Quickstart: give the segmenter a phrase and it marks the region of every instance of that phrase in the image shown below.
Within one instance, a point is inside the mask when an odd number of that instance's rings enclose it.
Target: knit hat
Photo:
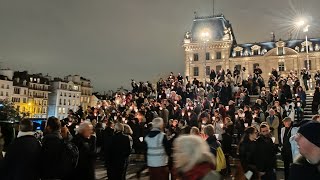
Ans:
[[[306,123],[301,126],[298,131],[298,133],[300,133],[302,135],[312,143],[320,148],[320,123],[315,121],[311,121],[311,122]]]

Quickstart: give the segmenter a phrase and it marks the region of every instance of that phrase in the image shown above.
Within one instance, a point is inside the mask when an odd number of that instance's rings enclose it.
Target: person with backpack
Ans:
[[[219,172],[224,169],[226,168],[226,162],[225,158],[221,145],[221,143],[217,140],[213,125],[209,124],[204,127],[204,133],[207,138],[206,139],[207,144],[209,145],[211,153],[216,157],[216,168],[215,170]]]
[[[38,166],[42,169],[38,172],[41,172],[41,180],[48,180],[52,179],[59,180],[69,179],[77,163],[79,154],[77,147],[73,144],[62,138],[61,131],[61,122],[55,117],[49,117],[46,123],[45,133],[44,137],[42,141],[41,158],[41,164]]]
[[[74,137],[72,141],[77,147],[79,151],[79,157],[77,165],[74,171],[73,172],[72,178],[74,179],[81,180],[95,180],[95,171],[96,145],[95,138],[92,137],[93,129],[93,125],[89,122],[84,122],[82,123],[81,123],[78,129],[78,134]]]

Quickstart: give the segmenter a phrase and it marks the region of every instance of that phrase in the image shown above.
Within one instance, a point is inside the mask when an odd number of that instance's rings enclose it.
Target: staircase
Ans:
[[[306,101],[306,107],[304,109],[304,120],[311,120],[314,115],[312,112],[312,105],[313,95],[313,91],[309,91],[307,92]]]

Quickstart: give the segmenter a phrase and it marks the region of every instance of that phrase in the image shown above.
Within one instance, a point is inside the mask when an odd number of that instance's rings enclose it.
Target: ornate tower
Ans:
[[[222,69],[229,69],[229,58],[231,54],[231,50],[233,46],[236,42],[233,32],[232,27],[228,20],[227,21],[223,15],[215,15],[213,16],[199,17],[195,16],[192,27],[191,31],[186,32],[185,34],[183,47],[185,52],[185,75],[189,77],[189,80],[196,78],[201,81],[204,81],[206,76],[206,81],[208,82],[211,69],[212,70],[219,71]]]

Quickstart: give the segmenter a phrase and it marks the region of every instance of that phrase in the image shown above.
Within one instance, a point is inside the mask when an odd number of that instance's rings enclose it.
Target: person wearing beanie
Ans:
[[[291,166],[289,180],[307,179],[310,180],[320,180],[320,122],[310,121],[310,122],[303,124],[298,131],[295,137],[295,141],[297,142],[299,151],[302,156],[297,159]]]

